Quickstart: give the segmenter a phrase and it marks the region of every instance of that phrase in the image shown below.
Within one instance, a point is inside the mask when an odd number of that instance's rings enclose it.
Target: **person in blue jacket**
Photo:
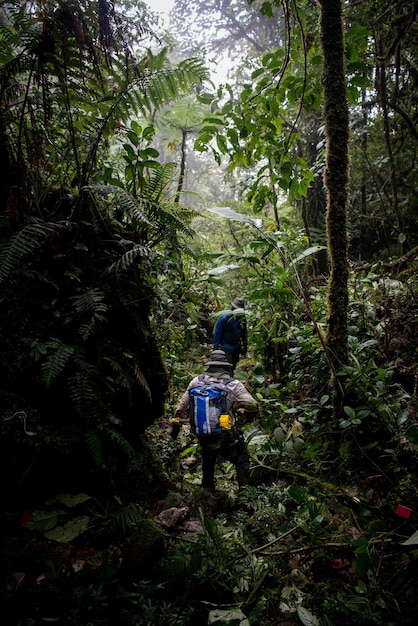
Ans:
[[[246,356],[248,345],[248,334],[245,313],[245,304],[242,298],[236,297],[232,303],[231,308],[219,317],[214,328],[213,341],[213,346],[214,350],[223,350],[227,355],[229,361],[232,365],[233,372],[239,360],[241,355]]]

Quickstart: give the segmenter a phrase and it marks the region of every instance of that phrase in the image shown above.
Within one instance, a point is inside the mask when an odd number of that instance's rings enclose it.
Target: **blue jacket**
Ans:
[[[245,314],[242,309],[234,309],[232,308],[219,317],[215,325],[213,341],[213,346],[215,350],[223,347],[227,350],[231,351],[242,348],[243,352],[247,353],[248,335]]]

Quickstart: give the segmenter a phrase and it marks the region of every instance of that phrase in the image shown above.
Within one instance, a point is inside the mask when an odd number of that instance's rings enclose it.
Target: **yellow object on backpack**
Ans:
[[[223,414],[219,416],[219,423],[223,431],[224,430],[230,430],[232,427],[232,421],[230,415],[226,414]]]

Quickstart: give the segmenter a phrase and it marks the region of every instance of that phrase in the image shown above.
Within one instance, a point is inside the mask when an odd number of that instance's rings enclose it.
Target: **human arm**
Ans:
[[[189,384],[186,390],[181,397],[177,404],[174,416],[170,421],[172,425],[171,436],[172,438],[176,439],[180,431],[182,424],[189,422],[189,408],[190,398],[189,391],[196,383],[197,378],[194,378]]]
[[[244,318],[241,322],[241,336],[244,356],[246,355],[248,348],[248,333],[247,324],[245,319]]]
[[[179,418],[181,420],[187,420],[188,416],[188,411],[190,399],[189,392],[189,386],[188,388],[181,397],[177,405],[175,413],[175,418]]]
[[[234,411],[239,412],[245,412],[245,414],[255,417],[259,410],[256,400],[252,396],[242,382],[235,379],[228,384],[228,399],[230,408]]]

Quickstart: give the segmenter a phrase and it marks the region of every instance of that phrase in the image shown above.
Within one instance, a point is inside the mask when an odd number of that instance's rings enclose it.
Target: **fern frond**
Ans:
[[[97,389],[93,388],[91,378],[86,371],[78,371],[68,378],[68,384],[71,402],[75,410],[81,417],[91,416],[91,408],[95,405],[97,405]]]
[[[83,339],[87,340],[89,336],[93,333],[97,325],[98,324],[106,320],[106,314],[108,311],[108,305],[104,302],[105,294],[99,289],[93,288],[73,298],[73,299],[77,313],[81,315],[88,315],[90,319],[80,325],[80,333]]]
[[[106,271],[109,273],[114,273],[118,274],[126,270],[131,268],[140,261],[145,259],[149,262],[153,261],[157,257],[158,253],[144,246],[137,244],[130,250],[126,252],[115,262],[110,265]]]
[[[137,365],[136,365],[134,370],[135,378],[137,381],[146,392],[151,403],[152,403],[152,393],[147,381],[146,377],[144,375]]]
[[[192,57],[182,61],[178,64],[177,69],[178,73],[186,80],[191,78],[191,76],[196,83],[196,76],[198,79],[202,83],[210,78],[210,73],[208,69],[200,58],[196,57]]]
[[[199,218],[201,217],[201,213],[193,208],[187,207],[180,205],[175,205],[174,210],[175,214],[177,215],[179,219],[186,223],[191,223],[193,219]]]
[[[176,99],[183,93],[188,93],[194,85],[201,84],[210,77],[208,70],[199,58],[188,59],[179,63],[176,67],[168,67],[160,62],[156,63],[157,58],[149,54],[147,58],[148,64],[148,76],[146,85],[144,90],[137,90],[135,95],[138,97],[137,106],[145,116],[149,113],[156,109],[159,110],[171,101]]]
[[[47,361],[41,365],[42,378],[48,388],[53,381],[57,379],[64,369],[74,352],[74,347],[62,343],[59,339],[54,339],[56,340],[47,343],[46,346],[48,350],[48,354]]]
[[[88,188],[96,193],[100,197],[110,200],[120,208],[123,213],[128,217],[135,220],[139,223],[151,228],[154,226],[151,223],[140,209],[138,203],[132,195],[131,195],[124,189],[115,185],[93,185]]]
[[[179,243],[179,249],[181,250],[181,254],[186,257],[193,259],[197,259],[198,257],[195,250],[189,245],[187,244],[183,244]]]
[[[90,430],[85,433],[84,440],[91,457],[98,468],[102,468],[104,464],[103,452],[102,441],[100,435],[96,430]]]
[[[173,177],[173,173],[176,167],[175,163],[167,163],[153,169],[150,172],[149,180],[143,178],[141,186],[142,199],[148,203],[153,202],[159,202],[164,191],[167,185],[171,183]]]
[[[131,504],[122,508],[116,512],[112,513],[107,525],[109,532],[118,537],[132,534],[133,529],[136,529],[143,520],[143,514],[140,509],[136,504],[132,503]]]
[[[123,452],[126,456],[130,456],[134,453],[134,449],[124,436],[115,430],[111,429],[106,429],[106,436],[119,451]]]
[[[114,359],[108,357],[104,357],[104,362],[108,364],[113,372],[117,375],[117,387],[124,388],[130,390],[132,386],[132,381],[131,377],[127,375],[126,367],[122,366],[119,362]]]
[[[0,250],[0,283],[8,278],[14,269],[18,267],[23,257],[30,254],[44,242],[52,231],[50,226],[39,220],[32,220],[32,222],[26,225],[9,240]]]
[[[170,211],[164,209],[159,205],[153,204],[153,210],[154,216],[156,220],[161,226],[167,228],[171,232],[180,232],[186,235],[191,236],[193,235],[193,231],[178,217]]]

